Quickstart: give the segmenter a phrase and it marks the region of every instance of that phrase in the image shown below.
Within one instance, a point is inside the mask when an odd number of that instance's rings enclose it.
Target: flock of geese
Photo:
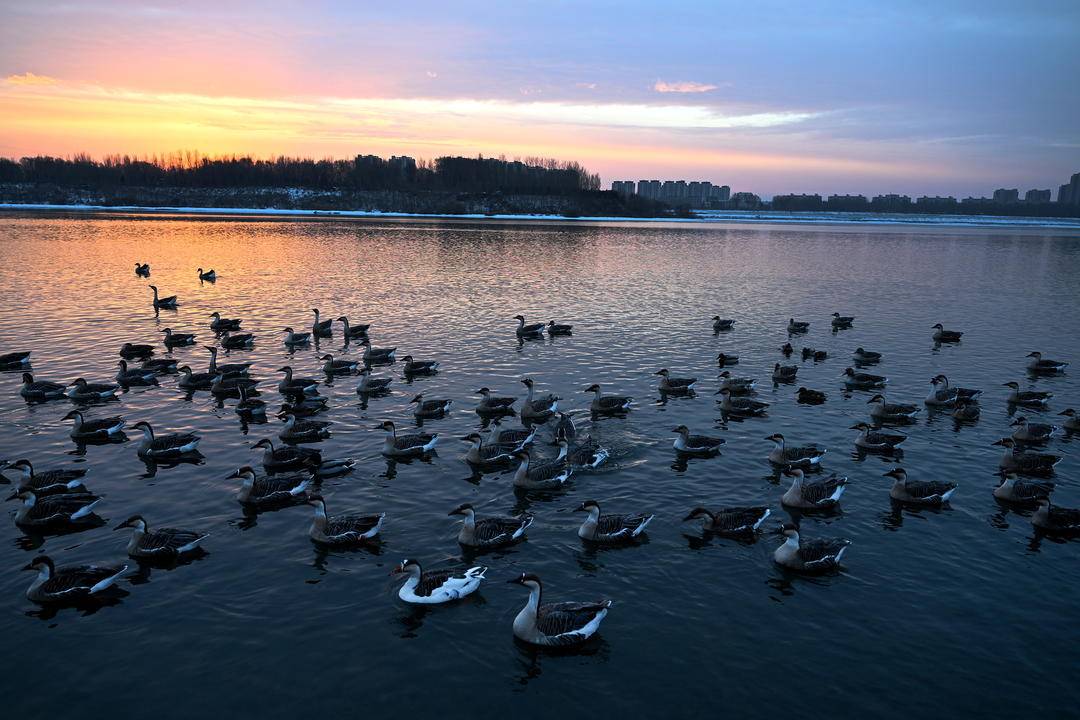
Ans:
[[[115,382],[53,382],[30,373],[30,351],[0,354],[0,370],[23,370],[21,396],[34,404],[70,398],[78,405],[62,418],[71,422],[70,438],[82,444],[122,439],[125,427],[142,433],[135,450],[147,462],[173,462],[198,453],[199,434],[158,432],[149,422],[83,414],[86,409],[130,386],[155,385],[170,374],[182,390],[236,399],[235,411],[244,418],[264,421],[269,409],[247,362],[218,363],[220,350],[242,353],[254,346],[255,336],[242,330],[242,320],[212,313],[208,320],[218,344],[208,346],[208,369],[200,372],[170,357],[155,358],[155,345],[126,343],[120,348]],[[282,397],[278,443],[264,437],[251,447],[261,451],[262,472],[247,464],[229,476],[239,484],[238,501],[260,511],[305,504],[312,508],[311,539],[326,546],[347,546],[368,543],[382,532],[384,513],[331,515],[319,490],[321,480],[352,472],[352,458],[329,458],[313,446],[331,435],[331,423],[316,418],[328,403],[318,392],[320,378],[299,376],[286,364],[276,388]],[[572,416],[559,410],[560,397],[538,391],[532,378],[522,378],[526,397],[498,396],[485,386],[476,391],[486,432],[472,432],[460,439],[469,445],[464,458],[477,473],[508,472],[516,489],[544,492],[565,488],[574,474],[600,467],[611,453],[590,436],[580,437]],[[1009,435],[1000,439],[1002,481],[992,494],[1002,502],[1033,508],[1030,521],[1043,533],[1080,533],[1080,511],[1051,504],[1053,468],[1062,458],[1040,448],[1059,432],[1080,433],[1080,415],[1067,408],[1061,428],[1016,416]],[[36,469],[28,459],[17,459],[0,467],[19,476],[10,499],[22,500],[14,519],[19,528],[45,531],[88,521],[101,499],[83,484],[84,469]],[[611,601],[543,603],[541,578],[525,572],[509,581],[529,590],[528,600],[513,622],[513,635],[528,643],[545,646],[569,646],[592,637],[609,610]],[[887,377],[866,371],[882,361],[882,355],[859,347],[842,377],[846,389],[868,392],[868,420],[851,425],[859,452],[895,455],[907,437],[897,429],[910,422],[924,407],[886,399]],[[826,448],[794,442],[772,432],[767,460],[791,482],[779,501],[793,516],[836,509],[848,485],[848,478],[821,470]],[[49,556],[39,555],[25,567],[37,572],[26,597],[39,604],[79,604],[103,595],[127,570],[127,564],[57,566]],[[372,373],[397,361],[397,348],[372,346],[366,324],[353,324],[345,315],[337,318],[345,338],[363,348],[350,359],[322,354],[320,370],[329,377],[358,376],[357,393],[368,399],[389,393],[393,379]],[[478,590],[488,568],[425,570],[417,560],[405,559],[394,571],[405,577],[397,595],[407,603],[436,604],[458,600]],[[199,551],[208,534],[186,529],[152,527],[142,515],[132,515],[115,528],[131,530],[126,553],[139,561],[171,561]],[[836,572],[851,541],[841,537],[802,538],[798,524],[789,521],[778,528],[784,539],[773,555],[776,564],[799,573]],[[462,519],[458,543],[474,549],[500,548],[523,540],[534,516],[479,516],[471,504],[462,504],[448,514]],[[750,420],[768,415],[769,404],[756,398],[757,379],[732,373],[739,357],[721,352],[717,357],[719,406],[724,419]],[[596,500],[586,500],[576,509],[585,514],[577,534],[589,543],[634,543],[655,517],[648,513],[605,514]],[[743,539],[757,534],[772,511],[766,506],[694,507],[682,520],[699,523],[706,533]],[[966,423],[979,419],[981,390],[952,386],[946,376],[934,376],[922,405]],[[942,506],[958,490],[955,482],[910,478],[903,467],[884,473],[892,480],[890,498],[903,505]],[[402,430],[387,420],[373,427],[383,433],[382,455],[398,459],[426,457],[440,441],[438,433]],[[674,454],[705,459],[719,454],[724,438],[698,434],[682,423],[672,429]],[[282,343],[291,349],[334,335],[334,322],[314,308],[311,329],[282,328]],[[633,398],[603,393],[600,384],[585,387],[594,419],[632,413]],[[1017,408],[1045,411],[1052,393],[1023,389],[1009,381],[1007,403]],[[573,333],[573,326],[554,322],[529,324],[518,314],[516,336],[523,340]],[[454,401],[417,394],[409,402],[418,421],[444,417]],[[666,367],[655,372],[662,395],[694,395],[698,379],[673,375]],[[1063,373],[1068,363],[1029,353],[1025,370],[1036,376]],[[405,378],[437,374],[439,362],[402,357]],[[777,361],[769,379],[774,383],[796,384],[800,366]],[[162,329],[165,350],[196,345],[196,334]],[[540,460],[533,452],[539,430],[559,451],[554,459]],[[815,406],[828,400],[824,391],[799,386],[795,401]],[[934,343],[959,343],[963,333],[934,325]],[[162,297],[152,284],[154,310],[178,308],[177,296]],[[791,318],[786,329],[791,340],[807,334],[811,324]],[[834,313],[829,323],[835,332],[852,327],[855,319]],[[717,334],[732,330],[736,320],[713,316],[712,327]],[[805,346],[799,352],[803,360],[824,361],[828,353]],[[215,282],[218,274],[198,268],[199,281]],[[505,428],[498,420],[517,416],[521,426]],[[136,276],[150,277],[149,264],[136,264]],[[779,349],[786,359],[796,352],[790,341]]]

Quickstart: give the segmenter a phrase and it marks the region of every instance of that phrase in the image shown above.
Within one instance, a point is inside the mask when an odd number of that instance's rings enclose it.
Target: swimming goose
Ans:
[[[133,531],[127,546],[127,554],[133,558],[156,559],[174,559],[199,549],[199,544],[210,534],[172,528],[161,528],[151,530],[142,515],[133,515],[116,527],[114,531],[132,527]]]
[[[332,423],[327,421],[299,420],[291,413],[284,411],[278,414],[279,419],[283,419],[284,423],[278,434],[282,441],[293,444],[319,442],[332,436],[328,428]]]
[[[1031,476],[1047,476],[1053,474],[1054,468],[1063,458],[1057,455],[1019,450],[1012,438],[1004,438],[991,445],[1004,447],[1005,449],[998,466],[1003,470]]]
[[[513,457],[520,462],[513,479],[514,486],[525,490],[555,490],[566,484],[573,473],[573,468],[563,460],[532,465],[529,451],[524,449],[514,452]]]
[[[282,403],[281,412],[290,412],[298,417],[310,417],[327,410],[327,398],[319,395],[306,395],[302,396],[289,396],[289,402]]]
[[[171,328],[167,327],[161,330],[165,337],[163,341],[166,347],[170,349],[174,347],[193,345],[195,342],[195,335],[188,333],[174,333]]]
[[[554,435],[558,440],[559,436],[568,441],[576,439],[578,430],[571,414],[559,412],[559,417],[554,426]],[[534,427],[533,432],[536,432]]]
[[[266,403],[261,399],[249,396],[249,390],[244,386],[239,386],[239,392],[240,400],[235,407],[234,411],[240,415],[256,417],[259,416],[265,416],[266,410]]]
[[[847,478],[834,473],[827,478],[810,480],[806,479],[802,469],[786,469],[783,474],[792,478],[792,483],[788,490],[782,495],[781,501],[784,506],[804,510],[827,510],[833,508],[838,504],[846,486]]]
[[[599,504],[593,500],[586,500],[577,508],[575,512],[587,512],[587,516],[577,533],[579,537],[585,540],[598,543],[621,543],[631,541],[642,533],[655,516],[651,514],[612,514],[602,515]]]
[[[499,396],[493,396],[489,388],[483,387],[475,391],[481,398],[480,402],[476,408],[476,412],[481,415],[500,414],[513,414],[514,410],[512,406],[517,399],[513,397]]]
[[[320,312],[318,308],[313,308],[314,320],[312,327],[312,334],[315,338],[332,336],[332,319],[322,321],[320,318]]]
[[[1069,364],[1068,362],[1059,361],[1042,358],[1042,353],[1037,351],[1029,353],[1028,357],[1032,359],[1027,362],[1027,371],[1039,374],[1053,374],[1063,372]]]
[[[365,336],[360,343],[364,348],[362,359],[367,364],[390,364],[395,361],[396,347],[388,348],[382,348],[372,347],[368,339]]]
[[[593,384],[583,390],[583,392],[591,392],[595,394],[590,406],[592,412],[599,414],[609,414],[622,413],[628,411],[633,400],[631,397],[621,396],[604,396],[601,392],[601,388],[599,384]]]
[[[567,324],[558,324],[553,320],[549,320],[546,328],[549,336],[572,335],[573,325]]]
[[[788,468],[807,468],[819,464],[827,450],[814,445],[787,447],[784,436],[778,432],[765,438],[765,440],[771,441],[774,445],[768,456],[769,461],[775,465]]]
[[[544,323],[537,323],[526,325],[524,316],[517,315],[512,318],[518,320],[518,326],[516,330],[517,337],[537,337],[542,336],[545,328]]]
[[[932,388],[924,402],[927,406],[936,407],[954,407],[957,401],[962,400],[972,405],[983,392],[979,390],[959,387],[950,387],[948,378],[943,375],[937,375],[930,381]]]
[[[200,267],[197,271],[199,280],[202,281],[212,282],[216,282],[217,277],[216,273],[214,269],[210,269],[205,271]]]
[[[697,381],[697,378],[674,378],[670,376],[669,370],[665,368],[658,371],[654,374],[661,376],[659,387],[659,391],[664,394],[686,394],[692,390]]]
[[[1014,441],[1030,444],[1041,444],[1046,442],[1054,436],[1058,429],[1055,425],[1039,423],[1029,423],[1026,417],[1019,415],[1009,426],[1018,428],[1011,435]]]
[[[137,262],[135,264],[135,275],[142,277],[150,277],[150,265],[147,263],[141,264]]]
[[[50,381],[35,381],[34,376],[30,373],[23,373],[20,394],[23,398],[30,400],[39,401],[62,398],[65,394],[67,386]]]
[[[845,369],[843,376],[846,387],[853,389],[867,389],[884,387],[888,382],[887,377],[866,373],[858,372],[850,367]]]
[[[963,400],[958,399],[955,403],[952,415],[958,422],[970,422],[978,420],[981,410],[979,405],[973,402],[969,403]]]
[[[191,433],[175,433],[158,437],[149,423],[145,421],[141,421],[134,424],[131,428],[143,431],[143,438],[138,445],[138,453],[140,457],[151,459],[169,459],[196,452],[197,447],[201,439],[198,435]]]
[[[250,333],[240,333],[234,334],[226,328],[223,332],[219,340],[220,346],[225,349],[252,349],[254,341],[254,335]]]
[[[883,394],[876,394],[866,402],[871,405],[870,416],[880,422],[893,422],[909,420],[915,417],[919,410],[918,406],[912,404],[896,403],[887,403]]]
[[[329,375],[340,374],[349,374],[357,371],[360,365],[360,361],[346,360],[335,360],[332,354],[326,354],[320,358],[324,363],[322,367],[323,371]]]
[[[523,448],[534,440],[536,432],[536,426],[517,428],[503,429],[497,424],[492,424],[485,442],[488,445],[496,445],[514,450]]]
[[[174,358],[163,358],[161,359],[146,359],[140,365],[140,369],[160,374],[172,373],[177,372],[179,360]]]
[[[733,537],[751,535],[757,531],[766,518],[771,515],[771,510],[766,507],[753,506],[755,507],[723,507],[713,511],[700,507],[695,508],[684,518],[683,523],[701,518],[703,530],[719,535]]]
[[[1020,391],[1018,382],[1012,381],[1003,385],[1011,389],[1008,399],[1008,403],[1012,405],[1039,408],[1045,406],[1053,396],[1053,392],[1039,391]]]
[[[30,461],[26,459],[19,459],[7,466],[22,473],[16,489],[20,492],[28,490],[34,492],[37,498],[72,492],[90,493],[81,480],[88,473],[86,468],[74,468],[52,469],[39,472],[35,471]]]
[[[295,332],[292,327],[287,326],[281,331],[284,333],[283,344],[291,348],[296,346],[305,345],[309,343],[311,339],[311,332]]]
[[[718,367],[722,368],[735,365],[739,363],[739,357],[721,352],[717,356]]]
[[[574,467],[596,469],[610,458],[610,452],[597,441],[589,436],[581,443],[571,448],[565,436],[557,433],[556,437],[560,450],[559,456],[554,462],[564,461]]]
[[[403,435],[397,435],[394,423],[390,421],[386,421],[374,427],[384,430],[385,434],[382,455],[389,457],[419,457],[433,450],[438,442],[438,434],[430,434],[421,432]]]
[[[1031,517],[1031,522],[1035,527],[1048,532],[1073,533],[1080,532],[1080,509],[1057,507],[1051,505],[1049,499],[1044,498],[1037,501],[1037,508]]]
[[[240,397],[242,389],[253,395],[259,394],[255,388],[262,381],[240,375],[226,376],[220,372],[211,383],[210,392],[217,397]]]
[[[207,351],[210,353],[210,359],[208,371],[211,375],[223,374],[227,376],[234,375],[247,375],[252,363],[225,363],[218,365],[217,360],[218,348],[213,346],[206,346]]]
[[[407,355],[403,357],[404,365],[403,371],[405,376],[431,375],[438,371],[439,363],[436,361],[415,361],[411,355]]]
[[[0,354],[0,369],[8,370],[30,365],[30,356],[32,351],[24,352],[12,352]]]
[[[853,359],[856,363],[865,365],[879,363],[882,359],[882,354],[879,352],[875,352],[864,350],[860,345],[853,353]]]
[[[716,332],[730,330],[732,329],[735,321],[732,319],[728,319],[722,318],[718,315],[712,317],[713,329]]]
[[[493,444],[485,446],[483,438],[479,433],[473,432],[461,438],[464,442],[472,443],[465,456],[465,461],[475,468],[482,470],[494,470],[503,468],[512,461],[512,453],[518,448]]]
[[[557,412],[559,397],[552,394],[540,396],[534,396],[534,381],[530,378],[525,378],[520,381],[526,386],[528,394],[522,405],[520,416],[523,424],[543,424]]]
[[[219,312],[216,311],[210,314],[211,321],[210,325],[210,329],[214,331],[233,330],[239,330],[241,326],[242,320],[231,318],[223,318]]]
[[[827,393],[815,390],[804,387],[800,387],[797,391],[796,396],[798,403],[803,404],[818,405],[827,401]]]
[[[1073,408],[1069,408],[1058,414],[1067,418],[1064,422],[1063,425],[1066,430],[1070,432],[1080,432],[1080,417]]]
[[[349,473],[355,464],[354,460],[348,457],[332,459],[324,458],[319,450],[292,445],[276,447],[267,437],[252,446],[252,450],[263,449],[263,467],[270,474],[302,470],[313,471],[317,478],[335,477]]]
[[[361,395],[374,395],[388,392],[390,384],[393,382],[393,378],[375,378],[371,376],[371,369],[364,367],[359,370],[360,380],[357,387],[357,393]]]
[[[414,416],[420,419],[433,419],[443,417],[450,409],[453,403],[452,399],[446,399],[424,400],[422,393],[416,395],[410,400],[410,404],[415,404],[414,412]]]
[[[87,600],[111,587],[122,574],[128,569],[128,565],[73,565],[56,567],[51,559],[45,555],[38,555],[22,569],[38,571],[38,575],[26,591],[26,597],[32,602],[43,605],[74,603]]]
[[[146,385],[154,385],[158,384],[157,375],[155,371],[141,368],[129,369],[126,360],[122,359],[118,361],[119,369],[114,377],[117,382],[123,386]]]
[[[417,561],[405,558],[392,574],[407,574],[406,580],[398,593],[399,599],[412,604],[440,604],[458,600],[476,591],[484,578],[487,568],[482,566],[473,567],[463,571],[455,570],[439,570],[424,572]]]
[[[336,319],[343,324],[344,336],[346,340],[363,338],[367,336],[371,324],[351,324],[346,316],[343,315]]]
[[[314,509],[313,520],[309,530],[309,536],[317,543],[333,546],[354,546],[370,540],[378,535],[386,513],[355,515],[327,516],[324,498],[320,495],[312,495],[307,500],[307,504],[312,505]]]
[[[152,289],[154,294],[153,305],[154,309],[175,309],[177,306],[177,296],[159,297],[159,292],[157,287],[153,285],[148,285]]]
[[[779,348],[782,353],[786,358],[790,357],[793,353],[794,349],[790,342],[787,342]]]
[[[513,620],[513,636],[524,642],[538,646],[565,647],[579,644],[587,640],[595,634],[612,604],[610,600],[583,603],[569,602],[542,604],[542,585],[539,576],[523,572],[519,577],[507,582],[525,586],[530,592],[528,602]]]
[[[725,370],[719,373],[720,383],[721,389],[727,389],[733,395],[746,395],[754,392],[756,385],[756,379],[745,377],[733,377],[730,372]]]
[[[1055,488],[1054,482],[1034,480],[1025,480],[1018,478],[1017,473],[1005,473],[1001,484],[993,489],[993,495],[997,499],[1016,504],[1027,505],[1035,505],[1039,499],[1048,499]]]
[[[119,385],[111,383],[88,383],[84,378],[78,378],[68,386],[65,394],[70,398],[77,401],[88,401],[101,400],[113,398],[120,389]]]
[[[73,426],[69,434],[73,440],[105,439],[120,434],[126,422],[120,417],[97,418],[86,420],[80,411],[72,410],[61,419],[66,420],[70,419],[74,421]]]
[[[932,336],[933,340],[938,343],[952,343],[959,342],[964,333],[951,330],[946,330],[940,322],[931,327],[935,331]]]
[[[808,332],[810,324],[809,322],[797,322],[792,318],[790,318],[787,328],[788,334],[799,334]]]
[[[798,371],[798,366],[782,366],[778,363],[775,363],[771,378],[774,383],[790,383],[795,381]]]
[[[852,327],[855,316],[842,316],[837,312],[832,313],[831,325],[833,329],[848,329]]]
[[[709,456],[717,454],[721,445],[725,444],[726,440],[722,438],[697,435],[691,435],[689,428],[685,425],[679,425],[671,431],[679,434],[672,445],[678,454],[697,456]]]
[[[891,433],[873,430],[869,424],[860,421],[848,429],[859,429],[860,433],[855,442],[856,447],[868,452],[878,452],[889,453],[895,451],[907,439],[906,435],[899,433]]]
[[[722,395],[721,404],[721,411],[726,415],[745,418],[764,415],[768,409],[769,403],[755,400],[745,397],[733,397],[731,391],[724,386],[716,394]]]
[[[829,572],[838,569],[842,556],[852,541],[839,538],[823,538],[803,541],[800,537],[798,527],[790,522],[782,525],[782,532],[786,540],[774,553],[774,562],[781,566],[794,571],[813,574]]]
[[[47,495],[40,498],[32,489],[18,490],[7,498],[7,500],[20,499],[23,503],[16,512],[14,520],[16,525],[23,527],[39,527],[77,523],[93,514],[93,509],[101,499],[99,496],[86,492],[75,492]]]
[[[193,373],[189,365],[185,365],[178,368],[180,375],[177,382],[178,387],[187,390],[209,390],[213,383],[214,379],[218,376],[219,372],[207,372]]]
[[[815,362],[820,362],[827,359],[827,351],[819,351],[809,347],[804,346],[801,351],[801,355],[803,360],[811,359]]]
[[[126,341],[119,350],[119,355],[123,358],[128,360],[149,358],[155,351],[154,346],[147,344],[134,344]]]
[[[947,502],[958,487],[956,483],[941,481],[913,481],[908,479],[906,470],[898,467],[884,473],[884,477],[891,477],[894,481],[890,491],[890,497],[897,502],[914,505],[933,506],[939,506]]]
[[[292,367],[287,365],[278,369],[277,372],[285,373],[284,377],[278,384],[279,392],[286,395],[302,395],[307,394],[312,395],[318,392],[317,387],[318,381],[312,378],[294,377]]]
[[[460,516],[464,517],[457,541],[463,546],[475,548],[493,548],[506,546],[523,539],[525,531],[533,524],[533,516],[527,513],[514,517],[493,516],[477,519],[472,505],[466,502],[449,512],[447,516]]]
[[[265,507],[292,504],[305,499],[314,482],[313,476],[283,475],[257,477],[252,466],[243,466],[225,479],[241,479],[242,483],[237,495],[238,501],[243,504],[259,507]]]

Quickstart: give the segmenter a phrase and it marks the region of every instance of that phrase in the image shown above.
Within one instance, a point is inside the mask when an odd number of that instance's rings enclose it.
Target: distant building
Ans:
[[[713,185],[710,189],[710,196],[709,198],[711,203],[725,203],[731,200],[731,192],[730,187],[726,185],[718,186]]]
[[[760,197],[754,193],[746,192],[738,192],[731,196],[730,203],[732,209],[745,210],[753,210],[760,209],[762,205]]]
[[[1058,202],[1067,205],[1080,205],[1080,173],[1072,174],[1070,183],[1060,186],[1058,196]]]
[[[660,194],[661,182],[658,180],[639,180],[637,187],[637,194],[642,197],[649,199],[656,200],[660,200]]]
[[[941,212],[954,211],[958,209],[959,203],[955,197],[927,196],[916,198],[915,205],[916,209],[925,212]]]
[[[1024,200],[1030,203],[1046,203],[1051,202],[1052,191],[1049,189],[1043,190],[1031,189],[1025,193]]]
[[[835,194],[828,197],[827,202],[828,209],[831,211],[866,211],[869,207],[869,200],[863,195],[839,195]]]
[[[1015,188],[1011,189],[999,188],[994,191],[993,196],[993,201],[1000,203],[1011,203],[1018,202],[1019,198],[1019,191]]]
[[[624,196],[634,195],[635,191],[635,185],[634,181],[613,181],[611,187],[612,191]]]
[[[773,197],[772,205],[774,210],[793,211],[820,211],[823,207],[822,199],[820,195],[816,194],[789,194],[787,195],[777,195]]]
[[[877,212],[905,212],[911,210],[912,206],[912,202],[910,197],[905,195],[891,194],[874,196],[871,201],[871,209]]]

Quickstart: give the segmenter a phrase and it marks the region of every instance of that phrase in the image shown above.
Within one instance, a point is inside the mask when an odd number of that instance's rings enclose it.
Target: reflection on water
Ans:
[[[236,399],[178,389],[176,375],[87,407],[88,418],[114,413],[165,432],[197,432],[201,457],[145,464],[135,454],[139,431],[102,443],[74,444],[62,419],[71,401],[26,404],[18,395],[20,371],[0,373],[0,458],[30,457],[38,468],[86,466],[88,488],[101,495],[100,524],[64,534],[24,535],[9,520],[0,531],[0,628],[12,648],[0,665],[10,679],[27,667],[64,667],[64,683],[49,684],[48,709],[87,707],[85,697],[118,698],[147,714],[300,714],[315,701],[320,712],[354,712],[358,695],[373,709],[403,714],[472,708],[520,714],[672,714],[664,688],[708,688],[680,695],[679,713],[771,710],[847,716],[963,713],[975,691],[1005,714],[1064,713],[1080,702],[1076,686],[1058,681],[1059,668],[1076,664],[1077,543],[1034,533],[1026,510],[1001,507],[991,495],[999,455],[991,443],[1010,432],[1003,381],[1055,392],[1047,412],[1024,413],[1046,423],[1080,398],[1077,374],[1031,379],[1022,370],[1031,349],[1080,363],[1080,318],[1072,311],[1080,269],[1080,239],[1061,230],[305,221],[5,215],[0,218],[0,352],[30,348],[38,380],[111,382],[122,343],[147,343],[199,373],[207,369],[210,313],[240,319],[254,346],[220,353],[219,363],[252,362],[267,418],[235,414]],[[236,503],[233,470],[261,458],[251,446],[280,430],[279,366],[319,381],[332,436],[317,445],[327,457],[355,459],[354,473],[322,481],[321,492],[339,512],[387,512],[382,540],[354,551],[322,549],[309,540],[310,507],[255,512]],[[591,436],[612,453],[607,466],[578,472],[559,493],[515,493],[507,473],[474,473],[463,460],[462,436],[487,425],[475,410],[477,388],[520,397],[525,375],[575,417],[579,439]],[[204,556],[166,568],[136,565],[107,602],[86,608],[42,611],[23,599],[31,574],[17,572],[38,551],[64,562],[118,559],[127,540],[110,527],[135,512],[161,527],[197,527],[211,532]],[[771,562],[786,481],[765,461],[772,432],[829,448],[824,469],[851,478],[838,512],[801,517],[805,535],[852,538],[843,573],[813,580],[779,571]],[[857,346],[885,354],[868,372],[889,376],[887,401],[920,404],[935,374],[984,391],[982,417],[960,425],[946,412],[919,412],[899,456],[855,452],[853,423],[868,418],[868,392],[845,390],[840,376]],[[552,653],[523,647],[512,639],[510,624],[527,597],[504,581],[523,570],[545,578],[545,600],[614,599],[600,637],[572,653]],[[372,371],[393,380],[386,394],[358,395],[356,376],[322,377],[322,355],[357,360],[365,349],[334,323],[333,336],[286,348],[282,328],[310,331],[314,308],[370,325],[371,344],[440,363],[438,374],[405,378],[400,361]],[[481,563],[490,567],[480,593],[453,607],[405,608],[389,571],[405,556],[432,568]],[[522,544],[481,555],[458,547],[451,509],[465,501],[491,514],[533,513],[537,518]],[[609,549],[581,543],[573,510],[588,497],[608,508],[656,512],[646,537],[629,548]],[[455,400],[448,415],[421,423],[443,439],[438,452],[422,460],[385,460],[377,424],[392,419],[403,432],[419,425],[408,401],[417,394]],[[691,507],[767,503],[774,511],[756,542],[711,537],[680,521]],[[716,393],[718,352],[740,356],[732,376],[756,378],[767,416],[723,422]],[[893,507],[884,471],[900,463],[915,477],[959,482],[951,507],[938,510]],[[1075,437],[1054,438],[1059,503],[1080,507]],[[728,440],[716,458],[675,458],[671,428],[678,424]],[[626,417],[590,418],[591,383],[637,399]],[[530,322],[573,323],[573,336],[520,341],[514,331],[519,312]],[[147,279],[134,276],[134,261],[149,261],[161,296],[178,295],[178,309],[154,311]],[[655,372],[699,379],[696,395],[662,396]],[[937,322],[966,331],[961,343],[934,347],[929,327]],[[916,676],[920,687],[900,707],[879,690]],[[774,385],[769,377],[775,362],[799,365],[796,383]],[[196,335],[196,345],[164,349],[164,328]],[[41,695],[13,693],[15,715],[28,716]],[[827,393],[824,404],[797,404],[799,386]],[[831,313],[857,316],[851,330],[830,331]],[[545,428],[534,445],[541,459],[557,452]],[[812,322],[806,335],[787,335],[790,317]],[[712,332],[713,315],[737,319],[732,331]],[[199,282],[194,269],[217,269],[218,282]],[[826,352],[825,360],[800,360],[803,346]],[[292,694],[299,668],[306,668],[303,693]]]

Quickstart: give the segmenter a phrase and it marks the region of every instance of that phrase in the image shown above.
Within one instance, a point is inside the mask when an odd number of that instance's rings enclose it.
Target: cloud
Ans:
[[[575,83],[575,87],[583,89],[593,90],[597,88],[597,83],[593,82],[579,82]]]
[[[20,86],[47,85],[55,85],[60,81],[48,76],[35,74],[31,72],[26,72],[20,75],[15,73],[4,78],[4,84]]]
[[[661,93],[703,93],[718,89],[719,85],[694,82],[690,81],[667,82],[658,79],[653,86],[654,90]]]
[[[438,77],[438,73],[434,71],[426,71],[426,76],[433,79]]]

